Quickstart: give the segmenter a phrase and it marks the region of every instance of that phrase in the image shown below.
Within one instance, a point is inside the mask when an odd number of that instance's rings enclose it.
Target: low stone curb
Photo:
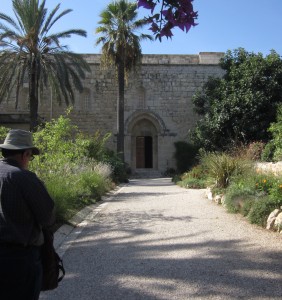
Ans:
[[[101,201],[94,204],[88,206],[84,208],[69,220],[69,224],[64,224],[55,232],[54,237],[54,247],[61,258],[67,249],[70,245],[72,241],[76,239],[76,237],[80,234],[82,230],[87,224],[89,220],[93,220],[93,217],[97,216],[101,211],[105,207],[109,201],[113,200],[115,194],[119,193],[123,186],[119,186],[102,197]]]

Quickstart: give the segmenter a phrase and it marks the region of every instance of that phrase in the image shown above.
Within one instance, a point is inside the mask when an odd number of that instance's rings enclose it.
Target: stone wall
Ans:
[[[193,128],[198,118],[192,108],[192,96],[210,76],[223,76],[223,71],[218,64],[223,53],[202,52],[198,55],[144,55],[141,67],[133,73],[129,74],[125,94],[125,158],[132,170],[136,172],[136,160],[139,159],[137,153],[136,138],[140,136],[151,136],[153,140],[152,148],[153,162],[151,168],[163,172],[168,168],[175,168],[175,162],[173,158],[174,149],[174,142],[188,139],[188,131]],[[80,129],[91,134],[98,130],[103,134],[109,132],[113,134],[108,145],[112,150],[116,148],[117,119],[116,114],[117,85],[114,70],[102,70],[100,66],[100,55],[94,54],[84,55],[91,66],[91,70],[84,82],[85,89],[82,94],[76,93],[75,101],[71,117]],[[41,97],[39,113],[42,118],[46,120],[57,117],[65,112],[66,105],[59,106],[53,98],[51,89],[47,89]],[[28,112],[27,95],[27,87],[21,93],[21,98],[17,111],[11,102],[0,104],[0,121],[4,114],[24,114]]]
[[[281,176],[282,172],[282,161],[274,163],[273,162],[269,162],[257,163],[256,166],[257,171],[261,172],[262,173],[268,173],[273,174],[279,176]]]

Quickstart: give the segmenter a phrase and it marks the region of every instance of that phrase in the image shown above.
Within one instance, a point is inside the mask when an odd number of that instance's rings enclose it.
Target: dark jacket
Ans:
[[[33,172],[22,169],[16,161],[9,159],[4,159],[0,161],[0,243],[13,243],[27,246],[30,245],[40,246],[43,242],[42,227],[50,226],[54,221],[54,202],[48,193],[42,181]]]

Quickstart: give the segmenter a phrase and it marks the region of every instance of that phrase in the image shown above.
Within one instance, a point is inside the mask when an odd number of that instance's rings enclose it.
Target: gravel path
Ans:
[[[90,214],[76,234],[76,238],[65,243],[61,248],[65,247],[64,262],[67,274],[59,288],[53,291],[42,293],[40,300],[121,300],[202,299],[282,299],[282,235],[264,230],[248,223],[238,215],[228,214],[223,207],[217,205],[204,197],[204,190],[186,190],[172,184],[169,179],[159,179],[133,180],[126,186],[122,187],[112,200],[103,204],[98,215]]]

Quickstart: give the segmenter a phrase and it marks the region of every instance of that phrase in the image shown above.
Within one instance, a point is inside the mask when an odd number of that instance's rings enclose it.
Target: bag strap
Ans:
[[[58,260],[58,264],[59,270],[61,274],[62,275],[58,278],[58,282],[62,281],[62,279],[63,279],[65,275],[65,271],[63,263],[63,261],[57,253],[58,252],[54,252],[55,255],[57,260]]]

